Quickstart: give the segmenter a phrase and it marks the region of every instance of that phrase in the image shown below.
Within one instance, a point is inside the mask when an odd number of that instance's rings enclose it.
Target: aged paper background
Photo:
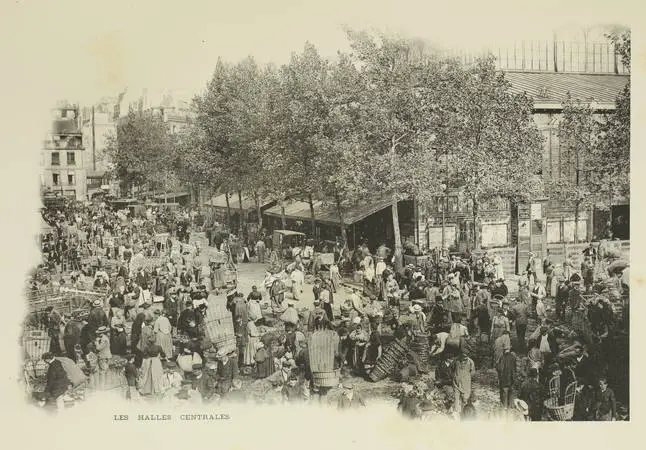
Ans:
[[[0,416],[3,442],[10,448],[66,447],[105,448],[158,447],[289,448],[299,446],[315,449],[362,447],[375,448],[540,448],[548,445],[563,448],[621,448],[639,445],[643,418],[643,382],[640,377],[646,367],[641,357],[643,302],[646,272],[643,261],[644,185],[644,76],[646,72],[644,10],[639,0],[496,1],[340,1],[166,1],[4,1],[0,3],[2,118],[2,218],[1,222],[2,292],[2,364]],[[112,414],[176,414],[197,412],[190,408],[175,412],[154,407],[130,409],[125,403],[111,397],[83,404],[61,417],[50,417],[25,404],[17,382],[19,358],[18,325],[24,311],[22,291],[24,275],[37,258],[38,167],[41,141],[49,126],[48,110],[59,98],[86,104],[105,94],[114,94],[123,83],[136,87],[203,89],[219,56],[234,61],[252,53],[260,62],[283,62],[308,39],[318,46],[324,56],[334,56],[335,49],[345,46],[340,25],[387,29],[459,46],[532,39],[534,35],[567,26],[581,27],[599,23],[619,23],[633,26],[633,112],[632,279],[633,300],[632,305],[631,423],[537,424],[405,422],[392,408],[375,406],[354,415],[314,408],[224,407],[208,411],[229,413],[231,420],[216,422],[113,422]]]

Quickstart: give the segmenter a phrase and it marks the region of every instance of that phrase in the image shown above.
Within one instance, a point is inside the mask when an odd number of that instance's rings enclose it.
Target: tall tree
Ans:
[[[579,221],[581,210],[595,205],[599,198],[595,179],[596,165],[592,155],[598,136],[598,123],[594,115],[594,109],[590,102],[574,99],[569,94],[563,103],[563,111],[558,133],[561,152],[560,158],[561,164],[560,173],[552,179],[549,189],[551,198],[574,204],[575,219],[574,238],[575,243],[579,241]]]
[[[403,264],[403,249],[399,224],[398,203],[404,199],[411,199],[422,193],[427,195],[439,188],[433,165],[423,164],[436,159],[432,143],[435,136],[433,122],[428,119],[436,117],[432,112],[424,91],[432,89],[432,85],[426,83],[432,78],[428,74],[435,70],[435,63],[420,53],[418,44],[409,40],[382,34],[374,36],[367,33],[348,30],[348,36],[355,60],[361,69],[362,85],[362,125],[364,129],[366,150],[371,153],[376,191],[389,196],[391,200],[391,213],[393,229],[395,265],[400,270]]]
[[[612,224],[612,205],[616,199],[622,197],[627,198],[630,194],[630,115],[631,87],[629,78],[625,87],[618,95],[615,102],[615,110],[607,114],[600,122],[597,145],[592,149],[591,164],[594,168],[590,181],[595,184],[598,196],[606,200],[597,203],[597,207],[610,210],[610,220]],[[614,44],[624,66],[630,71],[631,59],[631,35],[629,30],[613,32],[607,36]]]
[[[542,138],[533,120],[531,99],[523,94],[510,93],[510,83],[505,79],[504,74],[496,71],[493,56],[476,60],[474,64],[465,66],[455,61],[443,62],[436,101],[442,105],[441,110],[443,127],[439,128],[437,145],[448,160],[448,186],[459,188],[471,202],[474,222],[474,247],[479,248],[481,244],[480,233],[480,207],[483,202],[498,198],[517,201],[526,201],[542,192],[543,188],[539,175],[542,165]]]
[[[141,112],[131,111],[118,125],[115,134],[110,135],[107,140],[106,151],[115,166],[116,174],[131,192],[134,187],[147,186],[152,189],[163,188],[171,176],[174,153],[174,143],[170,135],[168,128],[161,118],[148,111]]]
[[[313,202],[318,193],[319,173],[316,166],[321,150],[318,137],[323,131],[329,111],[329,105],[325,93],[325,85],[328,72],[328,62],[320,56],[315,46],[307,42],[302,53],[292,55],[290,62],[282,67],[280,73],[280,101],[276,104],[274,128],[275,145],[281,146],[285,162],[290,168],[283,178],[287,190],[296,197],[304,197],[310,205],[311,233],[315,234],[316,220]]]

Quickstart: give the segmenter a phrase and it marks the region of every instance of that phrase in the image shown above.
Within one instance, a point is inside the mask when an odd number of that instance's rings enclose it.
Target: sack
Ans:
[[[459,348],[460,344],[460,339],[462,336],[460,324],[454,323],[451,327],[449,334],[446,341],[445,345],[450,347]]]
[[[80,367],[72,360],[66,357],[57,357],[64,369],[66,373],[68,379],[73,387],[77,387],[87,380],[87,378]]]

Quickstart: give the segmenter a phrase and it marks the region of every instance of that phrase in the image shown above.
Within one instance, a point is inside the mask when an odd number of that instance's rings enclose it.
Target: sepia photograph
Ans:
[[[39,188],[29,212],[37,221],[37,258],[20,279],[24,305],[16,344],[21,357],[14,386],[29,409],[57,418],[109,396],[124,405],[107,424],[129,409],[139,412],[122,420],[155,421],[228,421],[228,405],[324,408],[333,412],[387,410],[409,421],[460,421],[549,422],[630,421],[630,400],[631,24],[581,16],[576,24],[558,20],[505,27],[459,39],[437,27],[440,12],[407,28],[407,19],[326,13],[315,25],[316,10],[264,5],[248,24],[231,25],[214,5],[191,9],[194,21],[164,10],[162,19],[116,19],[131,14],[125,5],[114,17],[114,34],[92,35],[94,24],[72,25],[49,61],[80,67],[62,70],[68,80],[39,114],[48,116],[46,129],[31,129],[41,145],[30,149],[39,165],[21,176]],[[255,27],[276,30],[276,35],[244,35]],[[78,41],[85,52],[74,53],[66,43]],[[213,413],[188,414],[203,407]],[[449,25],[461,19],[446,15]]]

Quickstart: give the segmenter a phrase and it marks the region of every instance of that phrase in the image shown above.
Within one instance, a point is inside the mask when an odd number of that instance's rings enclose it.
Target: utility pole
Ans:
[[[92,108],[91,125],[92,147],[92,153],[93,171],[96,172],[96,152],[95,131],[95,107],[93,104]]]

